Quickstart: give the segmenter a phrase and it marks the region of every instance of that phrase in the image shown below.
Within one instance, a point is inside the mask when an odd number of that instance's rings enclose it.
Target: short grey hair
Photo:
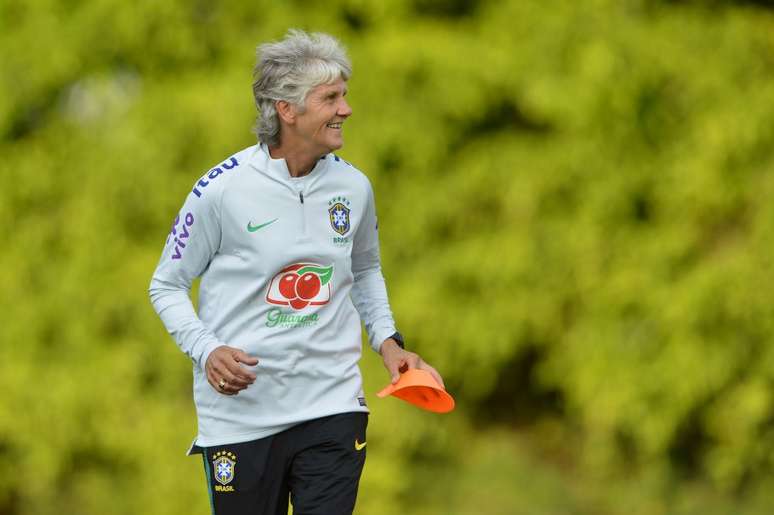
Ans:
[[[257,50],[257,62],[253,72],[253,95],[259,112],[256,123],[255,132],[260,141],[274,147],[280,143],[280,128],[279,117],[274,104],[278,101],[286,101],[298,107],[303,112],[306,98],[310,90],[319,85],[332,83],[339,79],[348,80],[352,75],[351,64],[341,43],[332,36],[322,33],[309,33],[296,29],[290,29],[283,40],[260,45]]]

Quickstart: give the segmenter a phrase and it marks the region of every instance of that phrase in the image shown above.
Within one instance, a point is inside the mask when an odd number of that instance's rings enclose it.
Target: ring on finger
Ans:
[[[227,383],[226,383],[225,379],[221,378],[218,384],[218,385],[220,389],[224,389]]]

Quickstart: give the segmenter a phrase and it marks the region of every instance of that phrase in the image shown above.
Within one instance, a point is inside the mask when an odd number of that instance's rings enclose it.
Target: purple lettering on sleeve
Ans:
[[[232,169],[238,165],[238,161],[235,157],[231,157],[228,161],[223,163],[218,167],[213,168],[199,180],[192,190],[192,192],[198,197],[202,197],[202,191],[198,188],[204,189],[211,183],[206,178],[213,180],[224,173],[224,171]]]
[[[176,244],[171,259],[181,259],[183,251],[186,247],[184,240],[188,238],[192,234],[188,227],[192,227],[195,221],[194,216],[191,212],[187,212],[184,218],[184,222],[180,227],[179,233],[176,226],[179,222],[180,216],[176,218],[175,226],[173,226],[173,232],[168,236],[167,243],[170,237],[174,236],[174,241]]]

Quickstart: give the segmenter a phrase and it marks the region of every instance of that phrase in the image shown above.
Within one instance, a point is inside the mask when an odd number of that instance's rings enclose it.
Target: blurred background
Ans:
[[[774,504],[774,347],[774,2],[614,0],[559,1],[365,0],[263,2],[156,0],[1,0],[0,5],[0,217],[6,226],[0,258],[0,392],[0,515],[77,514],[209,514],[201,459],[184,454],[196,431],[189,361],[176,347],[150,306],[146,289],[172,221],[193,183],[214,164],[254,142],[251,72],[258,43],[281,38],[289,27],[333,33],[348,47],[354,67],[348,98],[354,110],[340,155],[363,170],[374,184],[380,220],[383,263],[394,311],[408,344],[442,372],[459,408],[448,416],[422,412],[396,399],[374,397],[389,380],[378,356],[366,347],[362,363],[371,414],[368,453],[356,512],[361,515],[534,514],[771,514]]]

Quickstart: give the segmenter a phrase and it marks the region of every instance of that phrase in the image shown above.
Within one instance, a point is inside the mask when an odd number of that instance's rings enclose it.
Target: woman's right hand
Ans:
[[[259,360],[248,355],[242,350],[225,345],[221,345],[213,350],[209,355],[206,362],[205,369],[208,381],[215,390],[224,395],[235,395],[245,389],[255,381],[256,375],[245,368],[242,364],[253,366],[258,364]]]

